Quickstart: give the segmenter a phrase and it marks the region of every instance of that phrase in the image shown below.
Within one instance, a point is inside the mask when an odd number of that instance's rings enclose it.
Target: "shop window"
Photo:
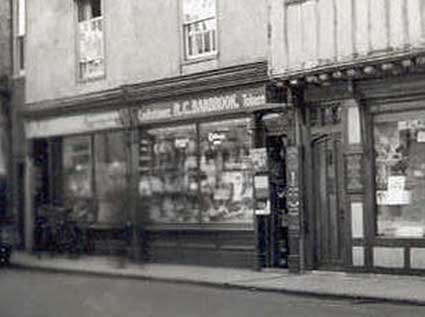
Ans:
[[[376,183],[377,227],[377,234],[381,236],[398,237],[423,237],[425,232],[425,115],[414,114],[413,116],[398,116],[376,117],[374,127]]]
[[[78,0],[77,4],[78,14],[78,41],[79,45],[78,56],[78,67],[79,79],[84,80],[98,78],[103,76],[105,72],[104,57],[104,33],[103,29],[102,0]]]
[[[185,55],[186,59],[199,58],[216,54],[217,50],[217,32],[216,9],[216,4],[215,0],[183,0],[183,28],[185,48]]]
[[[199,221],[199,206],[197,177],[197,139],[196,126],[191,125],[187,126],[153,129],[145,131],[142,135],[140,161],[141,159],[141,176],[139,186],[139,191],[145,207],[149,212],[151,222],[171,223],[193,223]]]
[[[139,210],[149,210],[150,222],[155,223],[216,223],[220,222],[233,223],[253,222],[253,202],[252,169],[250,157],[251,137],[248,132],[250,119],[237,119],[212,123],[207,123],[196,125],[150,129],[141,132],[140,147],[140,180],[139,185],[140,203]]]
[[[248,222],[252,221],[253,213],[253,194],[251,164],[249,153],[251,146],[251,138],[248,132],[249,119],[241,119],[237,120],[225,121],[217,123],[200,124],[200,166],[202,209],[202,222]]]
[[[87,135],[82,137],[71,137],[63,139],[63,165],[64,173],[63,177],[64,181],[64,196],[72,202],[83,199],[90,199],[93,197],[92,178],[92,171],[91,138]]]
[[[125,132],[119,131],[117,132],[99,133],[94,136],[95,144],[95,184],[98,207],[98,212],[97,221],[100,223],[112,223],[110,224],[123,223],[131,216],[127,214],[130,207],[126,205],[131,201],[129,196],[131,192],[128,187],[127,175],[128,150],[126,146]]]

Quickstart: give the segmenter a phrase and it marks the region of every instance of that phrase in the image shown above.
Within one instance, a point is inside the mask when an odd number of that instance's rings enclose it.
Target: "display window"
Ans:
[[[63,167],[62,178],[58,175],[59,179],[63,179],[63,189],[64,204],[72,208],[77,218],[90,223],[113,224],[124,223],[130,217],[127,213],[129,209],[127,205],[130,200],[129,194],[128,167],[129,156],[125,133],[121,131],[115,132],[102,132],[91,135],[63,138],[62,147]]]
[[[128,150],[126,146],[125,134],[121,131],[116,132],[99,133],[94,136],[95,146],[94,145],[95,161],[95,184],[98,208],[98,214],[97,221],[100,223],[116,223],[125,222],[129,216],[126,213],[129,209],[127,205],[129,201],[129,191],[127,179],[127,174]]]
[[[141,149],[140,158],[141,176],[139,184],[139,192],[144,204],[144,209],[148,210],[150,220],[154,222],[171,223],[194,223],[199,221],[199,206],[197,176],[197,134],[195,125],[186,125],[188,126],[170,127],[146,130],[141,133]]]
[[[252,169],[250,156],[251,142],[251,137],[248,132],[249,124],[249,119],[238,119],[200,125],[200,172],[201,180],[202,216],[203,222],[248,222],[252,221],[253,213],[253,198]]]
[[[219,122],[142,130],[140,141],[140,175],[139,188],[140,202],[144,210],[148,210],[150,221],[154,223],[188,223],[253,222],[253,204],[252,169],[250,159],[251,138],[249,134],[249,119],[233,119]]]
[[[375,170],[377,221],[377,236],[392,237],[423,238],[425,233],[425,113],[412,112],[403,114],[379,116],[375,117],[374,130]]]
[[[92,179],[92,163],[91,140],[90,136],[84,136],[80,137],[73,137],[65,138],[63,142],[63,158],[64,180],[64,194],[69,198],[92,198],[93,194]]]

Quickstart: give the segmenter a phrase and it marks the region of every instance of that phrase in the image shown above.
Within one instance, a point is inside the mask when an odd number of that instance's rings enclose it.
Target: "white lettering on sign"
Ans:
[[[196,115],[196,114],[212,112],[239,109],[240,105],[236,99],[236,94],[225,96],[213,97],[202,99],[194,99],[189,101],[179,102],[174,103],[173,108],[173,116],[177,117],[184,116]]]
[[[170,108],[167,108],[163,109],[152,109],[140,110],[138,114],[138,117],[140,121],[152,120],[163,119],[168,118],[172,116],[172,113]]]
[[[243,106],[246,107],[256,107],[266,103],[265,95],[263,94],[257,95],[259,94],[254,94],[248,93],[250,94],[244,94],[242,95],[243,101]]]
[[[265,104],[265,95],[262,89],[259,89],[252,92],[237,92],[230,94],[226,94],[202,98],[197,98],[169,103],[164,103],[152,105],[143,108],[139,110],[138,115],[139,122],[143,122],[173,118],[194,116],[202,114],[218,112],[234,111],[244,108],[249,108],[258,107]]]
[[[210,132],[208,136],[208,138],[209,142],[214,143],[220,143],[226,139],[226,135],[224,133],[216,132]]]

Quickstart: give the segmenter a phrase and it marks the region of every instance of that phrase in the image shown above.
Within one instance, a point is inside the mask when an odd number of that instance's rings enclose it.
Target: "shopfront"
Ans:
[[[127,97],[128,102],[117,108],[28,119],[25,125],[28,149],[26,187],[27,196],[26,219],[35,220],[47,205],[68,206],[82,216],[98,240],[93,243],[94,252],[101,253],[110,252],[111,248],[106,241],[117,237],[114,233],[128,223],[136,225],[143,259],[153,262],[245,267],[254,268],[269,266],[288,267],[288,243],[285,198],[285,145],[284,136],[268,131],[263,120],[267,114],[281,114],[280,104],[266,104],[265,84],[261,83],[214,89],[205,89],[195,94],[186,94],[149,101],[140,101]],[[35,246],[34,227],[27,222],[26,233],[27,245]]]
[[[38,230],[34,226],[40,218],[45,218],[48,210],[52,208],[66,208],[85,226],[90,226],[93,231],[114,228],[122,228],[124,224],[130,220],[130,215],[128,211],[129,198],[131,193],[128,180],[130,173],[129,164],[130,160],[128,131],[124,127],[122,113],[118,110],[109,111],[45,118],[41,120],[27,121],[26,128],[27,144],[28,148],[26,189],[27,195],[32,192],[32,196],[27,196],[26,219],[32,219],[35,224],[31,227],[27,225],[26,234],[27,244],[36,249],[38,241],[33,232]]]
[[[267,107],[265,101],[265,87],[256,85],[232,89],[219,90],[146,105],[142,104],[134,109],[138,121],[139,146],[138,214],[145,225],[148,241],[149,260],[163,262],[194,263],[206,265],[255,267],[266,265],[264,261],[259,261],[259,245],[267,236],[258,234],[258,223],[265,217],[270,218],[270,198],[268,174],[263,188],[267,191],[264,199],[260,199],[260,190],[254,183],[256,173],[264,168],[257,165],[262,158],[267,160],[266,131],[261,119],[264,113],[277,110],[278,106]],[[282,158],[278,163],[284,164]]]
[[[299,114],[298,127],[301,131],[299,141],[303,149],[302,176],[304,187],[304,260],[307,269],[338,270],[419,274],[423,274],[425,268],[424,211],[424,142],[425,96],[422,89],[425,82],[421,66],[390,74],[378,64],[372,66],[338,71],[334,80],[332,72],[322,85],[291,86],[303,92],[302,100],[295,101]],[[417,63],[415,58],[409,65]]]
[[[425,99],[417,85],[423,85],[424,81],[423,76],[418,73],[413,76],[406,76],[403,82],[395,89],[398,95],[385,99],[369,98],[368,120],[371,155],[367,156],[370,161],[368,168],[373,171],[373,177],[366,186],[370,186],[370,195],[366,195],[373,212],[364,219],[370,223],[367,233],[371,242],[372,247],[369,253],[369,263],[375,270],[394,271],[423,274],[425,267],[425,241],[424,220],[425,210],[423,202],[424,198],[424,158],[425,150],[423,137],[424,133]]]

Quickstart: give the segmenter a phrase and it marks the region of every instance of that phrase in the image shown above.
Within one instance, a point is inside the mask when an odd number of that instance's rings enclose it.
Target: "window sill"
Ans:
[[[106,75],[104,74],[102,75],[100,75],[89,78],[84,79],[78,78],[77,80],[77,84],[85,84],[89,83],[106,79]]]
[[[393,240],[398,240],[402,241],[409,240],[424,240],[425,242],[425,236],[384,236],[379,235],[375,236],[375,239],[379,241],[380,240],[384,241]]]
[[[146,226],[146,231],[178,231],[182,230],[189,231],[209,231],[207,230],[216,231],[253,231],[254,227],[252,223],[216,223],[212,224],[210,223],[206,224],[196,223],[190,224],[186,223],[179,223],[181,224],[176,223],[164,224],[159,223],[157,224],[150,224]]]
[[[215,52],[213,53],[202,55],[198,57],[187,57],[182,61],[182,65],[184,66],[187,65],[191,65],[206,62],[219,59],[218,58],[218,52]]]

